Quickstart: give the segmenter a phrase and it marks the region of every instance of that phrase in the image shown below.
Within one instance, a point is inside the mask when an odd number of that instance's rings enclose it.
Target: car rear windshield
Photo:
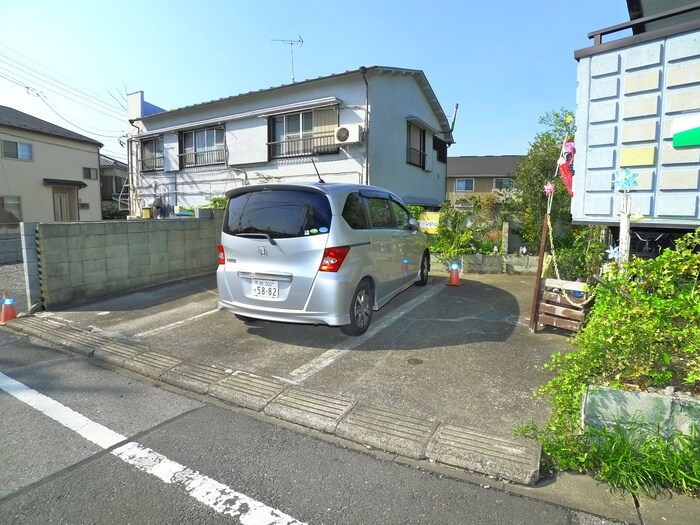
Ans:
[[[329,232],[332,214],[327,197],[323,194],[308,191],[291,189],[253,191],[233,196],[229,199],[223,229],[226,234],[244,236],[258,236],[276,238],[287,238],[323,234]]]

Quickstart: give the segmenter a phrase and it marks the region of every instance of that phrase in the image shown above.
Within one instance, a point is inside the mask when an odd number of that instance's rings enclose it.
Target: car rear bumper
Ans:
[[[218,308],[228,310],[237,315],[263,320],[307,324],[323,324],[331,326],[338,326],[350,324],[349,308],[354,288],[352,284],[339,282],[335,278],[337,274],[330,274],[317,278],[307,301],[303,309],[287,309],[276,307],[274,301],[256,304],[243,303],[235,300],[225,276],[219,271],[217,277],[218,297]]]

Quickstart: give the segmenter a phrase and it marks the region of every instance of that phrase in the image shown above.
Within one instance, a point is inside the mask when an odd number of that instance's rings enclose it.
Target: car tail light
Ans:
[[[225,264],[225,254],[224,250],[223,245],[219,244],[218,247],[218,264],[221,265]]]
[[[350,250],[350,246],[339,246],[341,247],[325,248],[319,271],[334,272],[338,271],[344,260]]]

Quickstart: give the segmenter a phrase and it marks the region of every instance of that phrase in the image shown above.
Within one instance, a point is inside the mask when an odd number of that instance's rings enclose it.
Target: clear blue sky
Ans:
[[[551,109],[575,109],[577,62],[573,59],[574,51],[591,45],[586,33],[629,20],[625,0],[590,0],[585,2],[448,0],[443,2],[376,0],[337,2],[310,0],[212,0],[200,2],[177,0],[125,0],[114,2],[87,0],[0,0],[0,105],[9,106],[104,142],[104,153],[124,160],[125,151],[115,138],[130,131],[123,106],[125,93],[142,90],[148,102],[171,109],[292,82],[292,48],[295,78],[299,81],[374,65],[423,70],[450,121],[459,103],[451,156],[525,154],[534,135],[542,130],[537,119]],[[303,45],[291,45],[274,40],[295,40],[303,38]]]

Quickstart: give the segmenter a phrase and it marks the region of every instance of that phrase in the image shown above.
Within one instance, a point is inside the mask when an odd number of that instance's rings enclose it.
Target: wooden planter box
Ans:
[[[541,281],[537,307],[535,313],[537,326],[551,326],[567,330],[575,333],[580,329],[584,319],[593,302],[589,300],[589,294],[585,292],[586,283],[575,281],[566,281],[555,279],[545,279]]]

